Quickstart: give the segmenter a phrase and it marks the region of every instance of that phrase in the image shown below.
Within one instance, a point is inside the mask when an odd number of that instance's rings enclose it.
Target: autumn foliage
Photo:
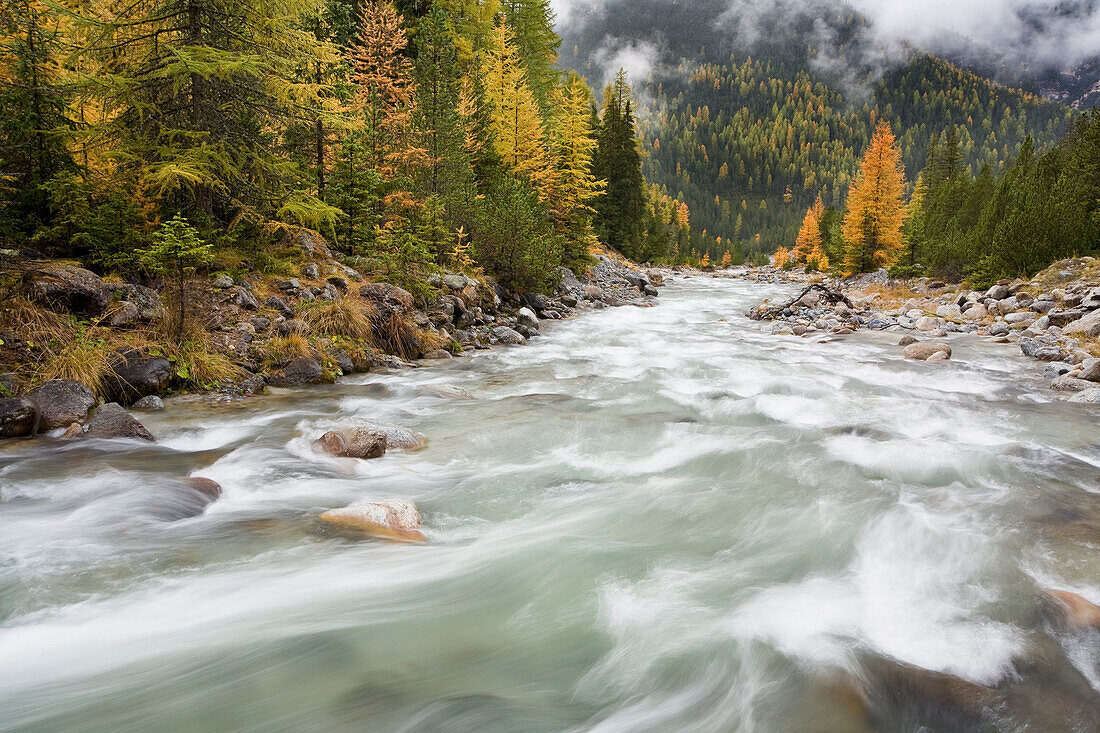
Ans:
[[[861,162],[859,174],[850,189],[843,226],[844,237],[848,244],[844,265],[849,273],[867,272],[892,264],[902,246],[902,232],[906,211],[904,196],[906,184],[904,168],[895,137],[888,123],[882,122],[878,127]]]

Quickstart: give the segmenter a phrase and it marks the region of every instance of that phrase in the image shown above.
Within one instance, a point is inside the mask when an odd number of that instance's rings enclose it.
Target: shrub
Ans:
[[[510,176],[501,175],[491,182],[479,210],[473,238],[473,250],[478,263],[486,270],[496,276],[502,286],[513,292],[546,292],[550,290],[557,268],[561,265],[565,239],[555,232],[549,214],[534,191]]]

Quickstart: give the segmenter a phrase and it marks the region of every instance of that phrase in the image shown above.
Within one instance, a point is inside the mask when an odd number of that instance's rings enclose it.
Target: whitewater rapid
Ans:
[[[0,444],[0,731],[862,731],[863,721],[822,685],[869,653],[987,685],[999,683],[1027,647],[1037,593],[1055,587],[1100,600],[1100,566],[1094,546],[1050,526],[1051,505],[1096,489],[1100,453],[1093,412],[1043,391],[1034,366],[1012,347],[970,337],[956,341],[950,363],[904,362],[894,334],[779,336],[743,315],[758,300],[790,290],[740,281],[692,278],[665,289],[660,307],[609,309],[548,326],[530,347],[502,349],[431,368],[350,378],[336,385],[223,404],[169,401],[168,411],[141,417],[159,443],[10,441]],[[386,498],[412,499],[423,512],[426,545],[393,544],[333,535],[315,521],[325,509]],[[311,439],[358,416],[401,424],[429,437],[428,449],[361,463],[317,455]],[[225,494],[199,517],[172,521],[173,478],[190,475],[217,480]],[[1075,664],[1097,690],[1097,649],[1077,649]]]

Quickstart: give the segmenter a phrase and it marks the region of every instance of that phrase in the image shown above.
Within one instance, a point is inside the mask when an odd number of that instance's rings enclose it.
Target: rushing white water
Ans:
[[[8,442],[0,446],[0,728],[9,731],[850,731],[864,722],[821,683],[869,653],[990,685],[1006,678],[1034,632],[1036,594],[1053,586],[1100,600],[1096,539],[1066,533],[1049,517],[1095,489],[1100,447],[1090,407],[1062,404],[1038,391],[1034,367],[1011,348],[976,339],[956,342],[953,361],[934,365],[902,361],[895,333],[830,338],[778,337],[742,316],[751,304],[784,288],[692,278],[666,290],[658,309],[611,309],[552,326],[529,347],[502,350],[411,373],[366,375],[337,385],[225,405],[178,404],[144,420],[160,444]],[[412,498],[422,510],[428,543],[420,546],[363,541],[322,531],[314,518],[325,509],[380,498]],[[428,435],[429,449],[363,463],[322,457],[311,449],[311,438],[356,416],[394,421]],[[208,476],[226,492],[199,517],[173,521],[173,476]],[[1095,687],[1098,649],[1081,646],[1069,656]]]

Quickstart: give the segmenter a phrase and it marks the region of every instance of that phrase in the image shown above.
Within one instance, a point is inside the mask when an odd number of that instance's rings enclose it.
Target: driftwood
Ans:
[[[756,307],[749,315],[752,320],[775,320],[782,316],[784,310],[794,307],[805,295],[816,290],[822,294],[824,302],[834,305],[842,303],[856,311],[856,306],[843,293],[822,284],[815,283],[808,286],[792,299],[780,305],[769,306],[765,304]]]

